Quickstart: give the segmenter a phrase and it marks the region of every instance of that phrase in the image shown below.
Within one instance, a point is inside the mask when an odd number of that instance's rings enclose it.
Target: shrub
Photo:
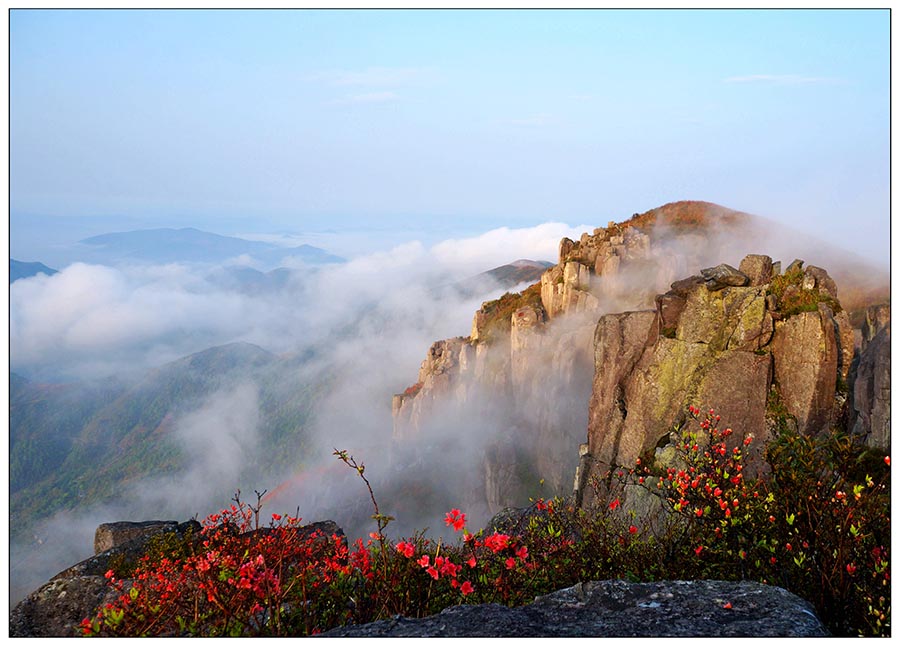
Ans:
[[[174,544],[166,556],[159,549],[143,558],[128,580],[112,570],[106,576],[121,593],[120,599],[81,623],[85,635],[310,635],[347,623],[363,623],[395,616],[422,617],[457,603],[524,604],[538,596],[583,581],[622,578],[633,580],[688,579],[754,580],[781,586],[812,602],[820,617],[835,635],[890,635],[890,458],[861,446],[855,438],[836,433],[813,437],[798,435],[788,423],[780,426],[766,453],[772,476],[765,481],[744,478],[744,451],[754,440],[719,427],[720,417],[690,406],[687,414],[699,421],[699,430],[677,429],[674,459],[660,466],[647,454],[633,465],[613,468],[605,479],[593,481],[598,501],[593,509],[578,509],[564,500],[538,500],[491,529],[469,532],[465,513],[453,508],[444,516],[457,541],[431,540],[421,533],[393,542],[385,533],[393,518],[381,513],[363,466],[342,450],[334,454],[361,476],[372,502],[377,530],[350,545],[341,537],[303,531],[298,518],[273,514],[267,527],[259,527],[261,494],[253,507],[235,497],[231,507],[206,519],[199,540]],[[770,413],[779,413],[777,397],[772,396]]]

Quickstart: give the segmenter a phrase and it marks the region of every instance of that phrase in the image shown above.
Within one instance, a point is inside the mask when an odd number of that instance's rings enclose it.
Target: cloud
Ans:
[[[346,263],[316,269],[290,264],[291,276],[275,290],[242,286],[239,261],[226,268],[188,264],[111,267],[76,263],[51,276],[41,275],[17,281],[10,286],[10,368],[34,379],[101,377],[129,370],[140,371],[213,346],[238,341],[254,343],[274,352],[291,351],[298,345],[317,343],[371,306],[410,312],[415,321],[429,321],[425,334],[444,333],[450,336],[466,332],[474,308],[466,303],[460,315],[445,315],[454,304],[436,304],[428,290],[518,259],[555,260],[561,236],[577,237],[591,226],[573,228],[558,222],[520,229],[500,228],[475,237],[442,241],[430,248],[417,241],[397,246],[389,251],[361,255]],[[233,280],[222,280],[222,271],[236,271]],[[451,321],[460,326],[438,325]]]
[[[464,239],[449,239],[435,245],[431,250],[436,260],[448,267],[460,270],[483,271],[493,267],[498,259],[498,250],[508,250],[506,263],[521,258],[533,260],[544,260],[555,262],[558,256],[559,241],[564,237],[577,239],[584,232],[593,230],[594,226],[582,225],[574,227],[558,222],[550,222],[528,228],[512,229],[505,227],[492,230],[478,236]]]
[[[761,74],[737,76],[725,78],[722,82],[729,83],[761,83],[781,85],[797,85],[826,84],[839,83],[841,79],[830,77],[812,77],[790,74],[783,75]]]

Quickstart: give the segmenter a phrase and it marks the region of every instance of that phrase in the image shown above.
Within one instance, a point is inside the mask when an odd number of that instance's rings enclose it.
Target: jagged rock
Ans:
[[[701,270],[701,274],[706,282],[707,288],[711,291],[716,291],[731,286],[739,287],[748,285],[750,279],[740,271],[729,265],[723,263],[714,267]]]
[[[94,543],[94,553],[98,554],[139,537],[150,536],[168,531],[174,531],[180,523],[176,521],[154,521],[132,522],[123,521],[119,522],[102,524],[96,529]]]
[[[888,452],[891,444],[890,431],[891,406],[890,397],[890,322],[888,321],[867,345],[861,354],[853,392],[853,406],[855,417],[852,432],[865,436],[867,445]]]
[[[890,323],[890,304],[878,304],[867,308],[865,321],[862,327],[861,349],[865,351],[867,345],[877,334],[882,329]]]
[[[805,268],[803,272],[803,279],[802,284],[804,289],[817,289],[821,292],[825,292],[833,298],[837,299],[837,287],[834,281],[824,269],[811,265]]]
[[[678,322],[686,304],[686,299],[672,292],[656,296],[657,311],[660,319],[660,327],[661,333],[665,336],[670,336],[674,335]]]
[[[560,241],[559,250],[559,263],[563,264],[575,246],[576,243],[572,240],[566,237],[565,237]]]
[[[671,292],[683,298],[684,298],[699,285],[704,284],[704,279],[700,276],[691,276],[671,283]]]
[[[16,605],[10,616],[9,637],[73,637],[81,634],[79,627],[81,620],[92,615],[99,606],[113,602],[119,597],[119,593],[110,587],[102,575],[90,575],[59,579],[54,579]]]
[[[785,268],[784,273],[786,275],[791,273],[796,272],[802,271],[804,261],[800,259],[795,259]]]
[[[809,603],[781,588],[750,582],[698,581],[667,581],[648,583],[632,583],[616,580],[579,584],[538,598],[527,606],[510,608],[496,604],[454,606],[430,617],[419,619],[396,618],[364,625],[338,628],[324,633],[326,637],[778,637],[813,637],[829,635]]]
[[[770,283],[773,277],[773,265],[771,257],[765,255],[749,254],[740,262],[739,271],[749,277],[749,286],[760,286]]]
[[[838,358],[838,351],[833,314],[825,304],[820,302],[818,312],[802,312],[785,320],[777,322],[772,344],[775,377],[783,402],[791,414],[796,418],[801,432],[805,434],[815,434],[830,424],[836,385]]]

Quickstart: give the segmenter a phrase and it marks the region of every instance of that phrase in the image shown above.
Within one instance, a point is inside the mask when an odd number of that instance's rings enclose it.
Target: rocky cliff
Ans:
[[[889,365],[889,325],[872,322],[870,359],[858,358],[850,318],[839,302],[837,284],[825,269],[796,260],[784,269],[765,254],[746,255],[738,268],[722,263],[710,267],[709,261],[736,261],[723,255],[765,238],[759,219],[707,203],[681,201],[560,242],[558,262],[527,290],[484,303],[475,315],[470,336],[435,342],[429,350],[415,384],[393,399],[394,431],[398,462],[414,460],[410,447],[447,433],[460,436],[465,425],[478,428],[471,442],[479,448],[480,475],[467,483],[462,505],[485,505],[491,513],[518,500],[539,479],[546,484],[542,494],[567,493],[577,467],[582,492],[588,477],[662,447],[674,425],[684,421],[687,404],[714,407],[728,423],[741,429],[734,441],[751,434],[760,439],[758,453],[773,430],[775,408],[804,433],[818,432],[848,415],[843,405],[852,394],[855,429],[883,449],[887,441]],[[844,279],[857,305],[872,295]],[[857,358],[863,378],[854,379]],[[765,466],[758,460],[751,471]]]

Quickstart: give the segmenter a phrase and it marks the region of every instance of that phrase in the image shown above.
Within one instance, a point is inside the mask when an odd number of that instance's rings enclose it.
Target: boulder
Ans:
[[[821,292],[825,292],[833,298],[837,300],[837,287],[834,281],[824,269],[811,265],[804,269],[802,285],[804,289],[817,289]]]
[[[714,267],[701,270],[701,274],[705,281],[707,288],[711,291],[715,291],[723,289],[730,286],[744,286],[748,285],[750,281],[749,277],[733,267],[723,263]]]
[[[97,554],[118,546],[140,537],[147,537],[168,531],[175,531],[179,523],[175,521],[154,521],[132,522],[122,521],[118,522],[101,524],[95,532],[94,547],[94,553]]]
[[[419,619],[395,618],[363,625],[338,628],[324,633],[326,637],[693,637],[815,637],[830,635],[809,603],[781,588],[752,582],[698,581],[664,581],[649,583],[631,583],[620,580],[580,583],[538,598],[529,605],[511,608],[496,604],[462,605],[448,608],[436,615]]]
[[[73,637],[81,635],[80,622],[84,619],[93,615],[98,607],[117,600],[120,594],[108,585],[103,575],[88,575],[62,579],[54,579],[23,600],[11,611],[9,633],[10,637]]]
[[[749,277],[749,286],[759,286],[767,284],[771,282],[773,277],[773,263],[771,257],[765,255],[749,254],[740,262],[739,271]]]

